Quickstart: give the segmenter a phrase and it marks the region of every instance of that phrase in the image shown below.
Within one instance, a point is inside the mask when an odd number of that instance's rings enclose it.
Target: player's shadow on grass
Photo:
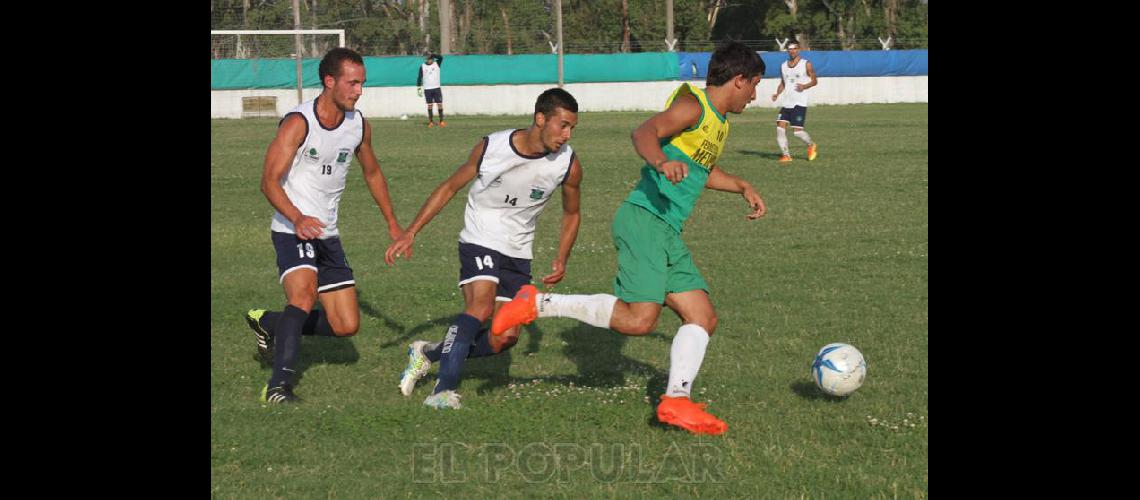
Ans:
[[[608,329],[597,328],[587,325],[580,325],[574,328],[563,331],[561,337],[564,343],[563,352],[565,356],[577,365],[578,375],[576,379],[572,379],[576,385],[591,387],[615,387],[624,385],[628,374],[643,375],[651,378],[660,376],[661,372],[654,366],[621,354],[623,348],[630,338]]]
[[[487,380],[475,389],[478,394],[483,395],[507,386],[512,383],[526,383],[537,378],[545,382],[569,386],[608,388],[624,386],[628,374],[647,375],[650,379],[650,390],[660,392],[668,375],[652,365],[622,355],[622,349],[629,338],[609,330],[581,325],[559,333],[563,343],[562,354],[577,366],[577,374],[522,378],[510,376],[509,371],[512,360],[512,352],[518,350],[519,346],[494,356],[467,360],[464,369],[464,379],[481,378]],[[545,333],[537,322],[523,327],[520,344],[527,338],[527,347],[518,353],[521,360],[525,360],[529,354],[538,352],[538,348]]]
[[[417,326],[409,330],[405,331],[404,326],[377,310],[368,301],[360,300],[359,306],[362,313],[381,322],[388,329],[403,333],[393,339],[380,343],[380,349],[402,344],[406,341],[429,329],[443,325],[450,324],[452,317],[443,317]]]
[[[521,349],[518,354],[524,358],[538,352],[545,332],[536,322],[521,327],[519,342],[513,347],[495,355],[478,358],[470,358],[465,362],[462,378],[467,379],[481,379],[485,381],[475,389],[477,395],[485,395],[497,389],[508,386],[511,382],[522,382],[522,379],[513,380],[509,372],[513,357],[513,352]],[[490,336],[490,331],[485,333]]]
[[[658,375],[650,379],[646,386],[646,395],[649,400],[649,410],[646,422],[647,426],[660,429],[664,431],[684,431],[674,426],[662,423],[657,419],[656,412],[657,405],[660,403],[660,398],[665,392],[668,381],[668,372],[660,372]]]
[[[736,151],[740,154],[752,156],[758,156],[764,158],[770,159],[774,159],[778,160],[781,155],[780,153],[764,151],[742,150]]]
[[[353,337],[341,338],[336,337],[302,336],[300,351],[297,356],[296,371],[293,377],[293,385],[300,385],[305,373],[310,366],[317,364],[341,364],[348,365],[355,364],[359,359],[359,354],[354,345],[356,341]]]
[[[821,400],[831,402],[841,402],[847,399],[843,397],[832,396],[822,392],[814,383],[810,381],[798,380],[789,385],[790,389],[795,393],[802,398],[810,400]]]
[[[307,369],[314,364],[355,364],[359,359],[359,353],[355,347],[353,337],[344,338],[302,335],[301,339],[300,350],[296,357],[295,372],[292,378],[294,385],[299,385]],[[272,370],[272,363],[266,363],[256,352],[252,355],[263,370]]]
[[[485,379],[484,383],[476,388],[476,394],[483,395],[500,387],[508,386],[512,381],[509,374],[509,370],[512,360],[512,352],[522,348],[521,354],[528,355],[538,352],[545,332],[534,323],[524,327],[518,343],[512,348],[494,355],[477,358],[468,358],[464,363],[461,379]],[[395,340],[381,344],[381,348],[389,347],[415,338],[436,342],[443,340],[448,326],[453,322],[455,316],[450,316],[423,323],[409,330]],[[417,388],[423,385],[434,385],[439,367],[435,367],[430,374],[420,379],[416,384]],[[483,326],[489,328],[489,322]],[[482,334],[490,335],[489,331]]]

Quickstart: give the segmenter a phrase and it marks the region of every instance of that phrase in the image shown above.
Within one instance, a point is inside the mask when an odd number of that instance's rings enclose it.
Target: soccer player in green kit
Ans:
[[[752,210],[747,219],[761,218],[767,210],[762,198],[749,182],[723,171],[716,163],[729,133],[728,113],[740,114],[753,99],[765,66],[758,54],[737,41],[718,48],[711,57],[705,90],[682,84],[667,100],[666,109],[644,122],[631,134],[636,152],[645,160],[640,181],[614,215],[612,234],[618,255],[618,271],[614,283],[614,294],[574,295],[539,293],[533,285],[523,286],[512,301],[502,307],[492,321],[492,335],[543,317],[570,317],[599,328],[608,328],[625,335],[641,336],[653,332],[663,306],[669,307],[681,317],[683,323],[674,337],[671,349],[669,383],[657,409],[658,420],[700,434],[723,434],[728,425],[704,410],[705,404],[690,401],[691,388],[705,355],[706,347],[718,321],[706,284],[680,236],[684,223],[705,188],[741,194]]]

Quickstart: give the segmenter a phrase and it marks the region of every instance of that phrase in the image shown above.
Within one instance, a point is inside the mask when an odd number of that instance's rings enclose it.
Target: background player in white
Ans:
[[[781,151],[779,162],[792,162],[785,130],[790,122],[794,135],[808,145],[808,161],[814,160],[818,155],[817,147],[804,128],[808,103],[808,97],[806,90],[817,85],[817,78],[811,62],[800,57],[800,49],[798,43],[792,42],[786,45],[788,60],[781,64],[781,79],[776,92],[770,98],[775,102],[780,94],[787,89],[777,119],[777,142]]]
[[[427,55],[424,62],[420,68],[417,79],[417,92],[420,97],[425,97],[429,119],[428,128],[432,128],[434,124],[432,112],[432,103],[436,103],[436,108],[440,117],[440,126],[445,128],[441,84],[441,67],[443,58],[441,55],[432,53]]]
[[[488,135],[473,148],[467,161],[433,191],[403,235],[390,245],[385,254],[388,264],[403,255],[411,257],[415,235],[434,218],[459,190],[474,180],[468,194],[464,229],[459,233],[460,285],[466,308],[450,325],[443,341],[433,344],[419,340],[409,346],[409,362],[398,385],[405,396],[410,395],[418,379],[425,375],[433,362],[441,361],[436,387],[423,404],[437,408],[461,408],[456,391],[465,358],[494,355],[517,343],[518,328],[510,329],[501,336],[491,336],[483,326],[501,303],[511,300],[521,287],[531,282],[532,247],[537,219],[556,188],[561,188],[563,211],[558,252],[551,266],[551,273],[541,278],[544,284],[551,285],[561,281],[579,228],[581,166],[568,142],[577,123],[577,102],[567,91],[552,87],[537,97],[531,126],[524,130],[508,129]]]
[[[342,247],[337,228],[337,212],[352,155],[360,161],[365,181],[387,224],[390,237],[396,240],[402,232],[393,211],[386,181],[371,147],[371,126],[354,107],[361,95],[366,76],[362,57],[350,49],[334,48],[326,54],[318,67],[323,89],[318,98],[301,104],[285,115],[266,154],[261,189],[276,211],[271,224],[271,237],[276,250],[280,281],[284,288],[287,304],[282,312],[254,309],[245,316],[256,336],[262,360],[273,365],[273,372],[261,396],[263,401],[276,403],[296,401],[290,379],[300,346],[300,335],[351,336],[358,332],[359,311],[353,276]],[[324,309],[313,309],[318,297]]]

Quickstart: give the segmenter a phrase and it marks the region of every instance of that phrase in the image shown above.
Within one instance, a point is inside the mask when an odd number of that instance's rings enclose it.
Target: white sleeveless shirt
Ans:
[[[281,180],[281,185],[292,203],[305,215],[316,217],[325,225],[321,239],[338,236],[337,221],[338,205],[346,184],[346,176],[357,147],[362,143],[364,128],[363,117],[358,110],[346,112],[343,121],[333,129],[327,129],[318,121],[316,113],[316,99],[301,104],[286,114],[298,113],[306,120],[307,128],[305,139],[297,150],[290,169]],[[294,225],[284,215],[276,210],[270,226],[272,231],[295,234]]]
[[[510,142],[513,134],[526,134],[525,130],[508,129],[491,134],[484,138],[485,149],[478,168],[478,176],[470,185],[465,216],[465,226],[459,235],[459,241],[489,248],[511,257],[533,259],[532,244],[538,218],[552,194],[567,178],[574,154],[569,144],[564,144],[555,152],[530,156],[521,155]]]
[[[789,66],[789,61],[785,60],[781,65],[781,74],[784,85],[784,91],[782,96],[783,102],[782,107],[790,108],[796,106],[808,107],[808,96],[806,91],[797,91],[795,88],[796,83],[807,84],[811,82],[811,78],[807,75],[806,66],[808,61],[801,57],[800,60],[794,68]]]
[[[422,80],[422,88],[427,89],[435,89],[441,87],[440,78],[441,67],[437,64],[421,64]]]

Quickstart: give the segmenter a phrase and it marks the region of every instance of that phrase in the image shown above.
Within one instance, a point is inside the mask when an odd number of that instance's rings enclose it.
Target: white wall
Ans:
[[[899,77],[820,77],[818,86],[809,91],[811,105],[830,104],[920,102],[928,102],[928,76]],[[564,88],[577,99],[580,111],[657,111],[680,81],[657,81],[656,82],[590,83],[567,84]],[[444,108],[447,114],[470,115],[485,114],[529,115],[533,110],[534,101],[538,94],[554,84],[537,85],[443,86]],[[416,95],[415,87],[368,87],[357,104],[366,117],[397,117],[403,114],[418,116],[426,111],[424,99]],[[241,118],[241,97],[252,96],[277,96],[278,117],[298,104],[296,89],[216,90],[211,92],[211,118]],[[775,78],[764,78],[758,87],[757,98],[749,107],[776,107],[770,98],[780,81]],[[305,89],[303,95],[304,101],[316,97],[321,89]],[[698,85],[703,86],[704,81],[693,81]]]

